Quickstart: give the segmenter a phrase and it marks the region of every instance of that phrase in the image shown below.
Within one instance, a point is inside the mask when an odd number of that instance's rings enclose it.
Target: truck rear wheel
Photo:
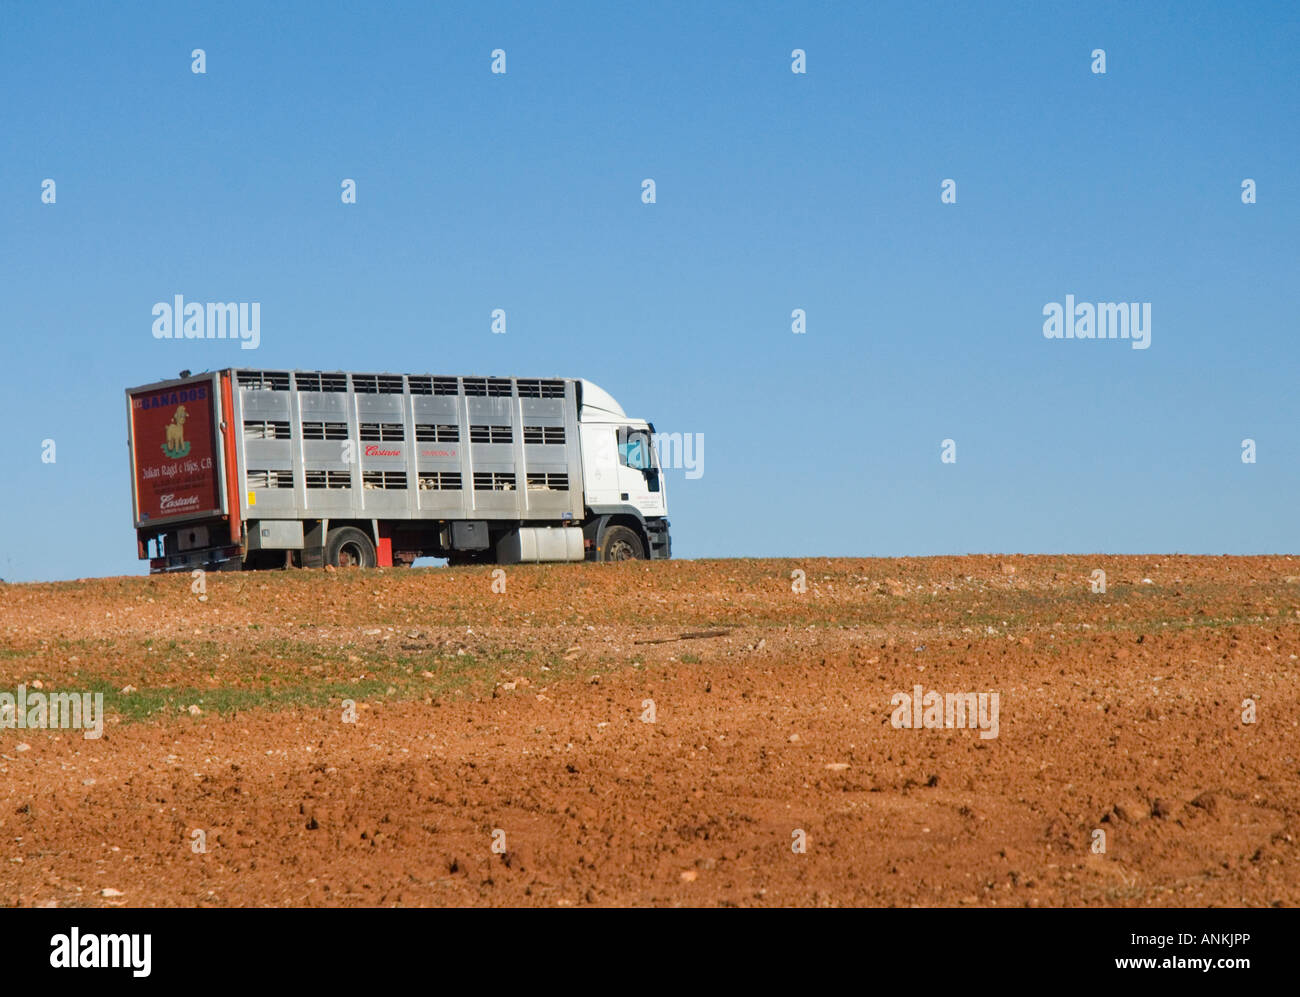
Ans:
[[[337,567],[361,567],[372,568],[376,566],[377,560],[375,547],[368,536],[360,530],[352,527],[343,527],[329,531],[325,548],[325,564]]]
[[[602,561],[617,561],[637,559],[645,559],[646,555],[641,539],[632,529],[622,526],[611,526],[604,532],[601,554]]]

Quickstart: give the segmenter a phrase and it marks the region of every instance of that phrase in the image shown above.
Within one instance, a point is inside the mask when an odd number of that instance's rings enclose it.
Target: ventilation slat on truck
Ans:
[[[420,490],[462,490],[462,478],[460,472],[420,472],[418,486]]]
[[[358,393],[375,394],[402,394],[404,390],[404,378],[400,375],[378,375],[352,374],[353,390]]]
[[[257,469],[249,469],[247,473],[247,481],[249,489],[280,489],[293,487],[293,470]]]
[[[372,442],[379,442],[400,441],[404,440],[404,427],[403,423],[387,422],[380,423],[359,423],[359,436],[361,441]]]
[[[310,470],[305,472],[305,481],[307,489],[346,489],[351,488],[351,473],[347,471]]]
[[[524,442],[528,444],[535,444],[558,445],[565,443],[565,431],[563,426],[525,426],[523,430]]]
[[[289,390],[290,382],[290,374],[286,372],[240,370],[235,373],[240,387],[248,389],[285,391]]]
[[[294,375],[296,387],[301,391],[328,392],[345,392],[347,388],[347,375],[341,372],[337,373],[313,372],[299,372]]]
[[[527,487],[529,491],[567,491],[569,487],[567,473],[537,472],[528,472],[527,477]]]
[[[455,424],[415,424],[416,442],[446,442],[453,443],[459,441],[459,427]]]
[[[346,440],[348,436],[348,427],[346,423],[340,422],[301,422],[302,436],[303,440]]]
[[[405,471],[363,471],[362,480],[364,489],[398,490],[407,488],[407,477]]]
[[[473,477],[474,491],[515,491],[515,474],[506,472],[474,472]]]
[[[511,443],[513,439],[512,427],[508,425],[470,425],[470,442],[475,443]]]
[[[244,440],[273,439],[286,440],[290,438],[290,424],[286,421],[255,421],[246,420],[243,424]]]
[[[516,381],[519,398],[564,398],[564,382],[560,380],[520,379]]]

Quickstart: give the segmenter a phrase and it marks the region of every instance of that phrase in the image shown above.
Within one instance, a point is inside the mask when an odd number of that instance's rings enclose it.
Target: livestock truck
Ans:
[[[654,449],[654,425],[628,416],[608,392],[582,379],[384,374],[314,371],[225,369],[131,388],[126,391],[134,520],[139,558],[149,558],[151,572],[289,567],[408,566],[418,557],[447,558],[452,564],[669,558],[671,550],[665,483]]]

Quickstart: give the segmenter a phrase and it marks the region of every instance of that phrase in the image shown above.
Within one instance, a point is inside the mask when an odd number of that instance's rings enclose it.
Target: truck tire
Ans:
[[[601,561],[618,561],[636,559],[645,559],[646,555],[642,541],[635,531],[625,526],[611,526],[604,532],[601,553]]]
[[[325,552],[325,564],[336,567],[359,567],[372,568],[376,566],[377,558],[375,547],[368,536],[360,530],[352,527],[342,527],[329,531],[326,541]]]

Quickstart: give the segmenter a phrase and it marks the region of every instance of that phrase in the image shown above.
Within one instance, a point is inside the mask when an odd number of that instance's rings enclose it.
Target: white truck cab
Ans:
[[[653,441],[653,427],[644,420],[630,418],[610,395],[590,382],[584,381],[580,419],[584,476],[589,506],[631,504],[646,518],[666,515],[666,492]]]
[[[589,519],[606,516],[641,534],[641,545],[648,537],[651,551],[623,550],[621,559],[630,556],[669,557],[666,485],[654,445],[654,427],[644,420],[629,417],[613,396],[592,382],[581,380],[579,416],[584,486]],[[603,560],[608,549],[599,530],[596,559]],[[629,516],[639,520],[639,531],[625,521]]]

